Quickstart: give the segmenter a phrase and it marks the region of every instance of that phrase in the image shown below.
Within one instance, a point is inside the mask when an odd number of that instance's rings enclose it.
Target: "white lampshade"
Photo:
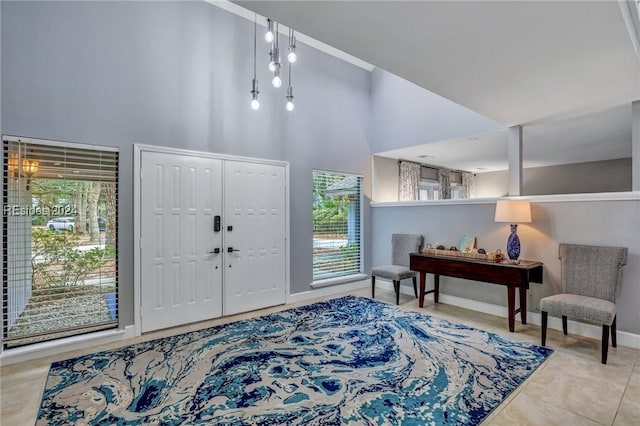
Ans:
[[[495,217],[495,222],[506,222],[514,224],[519,223],[528,223],[532,221],[531,216],[530,201],[514,200],[499,200],[496,202]]]

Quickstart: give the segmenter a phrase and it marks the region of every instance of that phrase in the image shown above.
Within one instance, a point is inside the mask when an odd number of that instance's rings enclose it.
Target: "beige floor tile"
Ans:
[[[640,425],[640,365],[636,365],[631,375],[621,403],[618,410],[615,420],[614,425]]]
[[[601,424],[581,416],[570,411],[533,397],[521,392],[503,409],[499,413],[494,419],[489,421],[489,426],[512,426],[516,425],[545,426],[552,426],[556,425],[561,426],[600,426]]]
[[[35,374],[29,371],[30,374],[16,374],[8,376],[3,375],[0,387],[0,392],[2,395],[0,403],[1,408],[0,423],[3,426],[21,426],[35,423],[39,407],[41,395],[41,391],[44,387],[48,371],[48,367],[45,371],[39,371]]]
[[[589,368],[582,369],[578,366],[572,366],[564,359],[569,356],[558,352],[544,368],[527,383],[522,391],[527,395],[573,412],[603,424],[612,424],[627,383],[618,383],[616,379],[608,380],[599,374],[592,375]],[[579,359],[579,363],[585,362]]]
[[[614,426],[623,426],[640,425],[640,399],[629,399],[625,397],[621,403],[614,421]]]
[[[626,386],[633,369],[633,364],[620,362],[619,360],[612,360],[606,364],[602,364],[599,359],[595,360],[588,357],[583,357],[560,348],[553,360],[553,367],[561,371],[565,375],[570,375],[578,379],[588,377],[598,381],[602,381],[612,383],[623,386]]]

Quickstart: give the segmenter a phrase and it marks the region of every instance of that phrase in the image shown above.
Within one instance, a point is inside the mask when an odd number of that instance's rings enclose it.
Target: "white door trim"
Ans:
[[[134,144],[134,167],[133,171],[134,183],[134,204],[133,208],[134,226],[134,326],[135,336],[140,336],[142,332],[141,325],[141,311],[140,307],[141,299],[141,261],[140,256],[141,244],[141,176],[142,152],[149,152],[191,156],[215,159],[239,161],[271,165],[283,166],[285,170],[285,200],[286,204],[285,213],[286,224],[285,229],[285,281],[286,295],[285,303],[289,303],[290,295],[290,229],[289,162],[212,153],[142,144]]]

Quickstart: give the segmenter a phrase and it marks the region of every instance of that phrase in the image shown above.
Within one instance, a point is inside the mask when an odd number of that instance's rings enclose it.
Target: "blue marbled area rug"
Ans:
[[[348,296],[264,316],[58,362],[51,365],[36,424],[163,424],[285,425],[394,424],[411,425],[478,424],[533,372],[553,352],[548,348],[505,340],[497,335],[361,297]]]

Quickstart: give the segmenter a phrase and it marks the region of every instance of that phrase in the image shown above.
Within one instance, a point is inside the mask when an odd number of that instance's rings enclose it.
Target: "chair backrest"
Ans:
[[[623,247],[611,247],[565,244],[559,244],[559,257],[561,261],[561,280],[563,293],[568,293],[598,298],[614,302],[620,287],[622,266],[626,264],[628,249]]]
[[[421,251],[424,236],[416,234],[392,234],[392,263],[395,265],[399,265],[409,267],[410,263],[410,258],[408,254]]]

